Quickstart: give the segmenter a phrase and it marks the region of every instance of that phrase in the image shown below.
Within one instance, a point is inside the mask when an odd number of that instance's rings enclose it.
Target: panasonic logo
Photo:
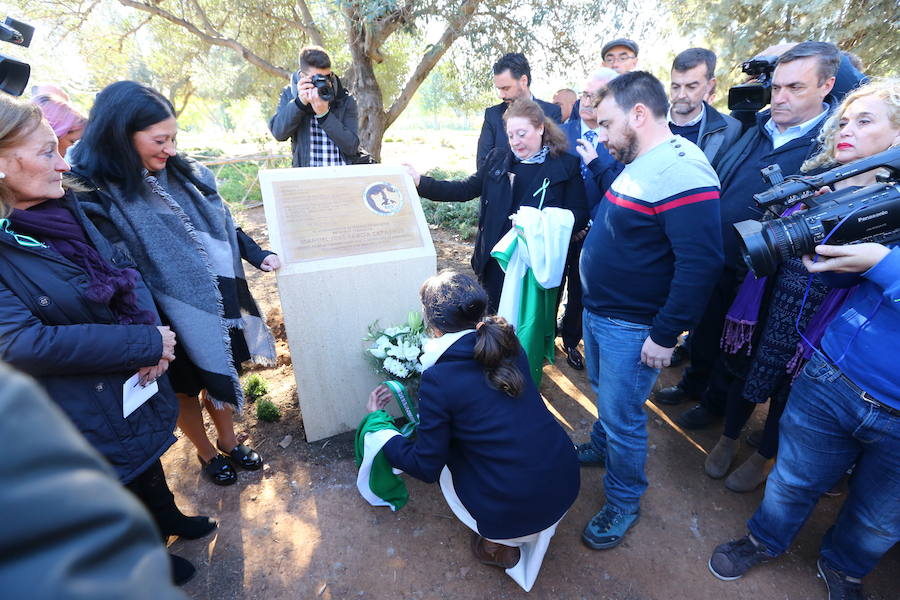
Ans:
[[[862,217],[858,217],[858,222],[860,223],[879,217],[884,216],[888,214],[888,210],[883,210],[883,211],[866,216]]]

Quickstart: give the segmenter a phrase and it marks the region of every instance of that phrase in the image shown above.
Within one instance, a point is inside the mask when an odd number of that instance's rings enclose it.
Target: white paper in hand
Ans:
[[[139,382],[139,373],[137,373],[126,381],[123,387],[123,418],[126,418],[133,412],[150,398],[158,392],[158,385],[155,380],[146,386],[142,387]]]

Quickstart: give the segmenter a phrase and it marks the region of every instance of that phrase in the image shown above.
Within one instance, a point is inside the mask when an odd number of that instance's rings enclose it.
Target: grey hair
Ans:
[[[619,73],[610,68],[606,67],[601,67],[591,75],[590,81],[601,80],[606,81],[610,81],[618,77]]]

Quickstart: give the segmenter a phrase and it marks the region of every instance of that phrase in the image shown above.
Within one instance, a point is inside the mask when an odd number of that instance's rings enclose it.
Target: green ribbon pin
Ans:
[[[18,234],[10,229],[11,224],[9,220],[4,218],[0,220],[0,228],[15,239],[18,244],[24,247],[35,247],[46,248],[47,246],[39,241],[29,236],[22,234]]]
[[[549,178],[544,178],[541,186],[533,193],[533,198],[540,194],[540,200],[539,204],[538,209],[541,210],[544,202],[546,192],[549,186],[550,182]]]

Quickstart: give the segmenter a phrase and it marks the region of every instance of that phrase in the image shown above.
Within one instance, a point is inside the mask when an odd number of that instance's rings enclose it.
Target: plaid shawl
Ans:
[[[178,336],[177,352],[184,352],[197,367],[210,398],[219,406],[226,403],[242,409],[243,395],[231,348],[230,329],[242,331],[253,361],[264,364],[274,364],[275,352],[274,341],[247,286],[234,222],[226,204],[218,194],[213,173],[195,161],[182,158],[182,166],[173,161],[156,176],[145,172],[145,186],[140,196],[126,197],[120,187],[111,182],[102,182],[99,191],[108,201],[99,203],[92,194],[82,204],[89,218],[109,221],[116,230],[142,275],[157,305]]]

